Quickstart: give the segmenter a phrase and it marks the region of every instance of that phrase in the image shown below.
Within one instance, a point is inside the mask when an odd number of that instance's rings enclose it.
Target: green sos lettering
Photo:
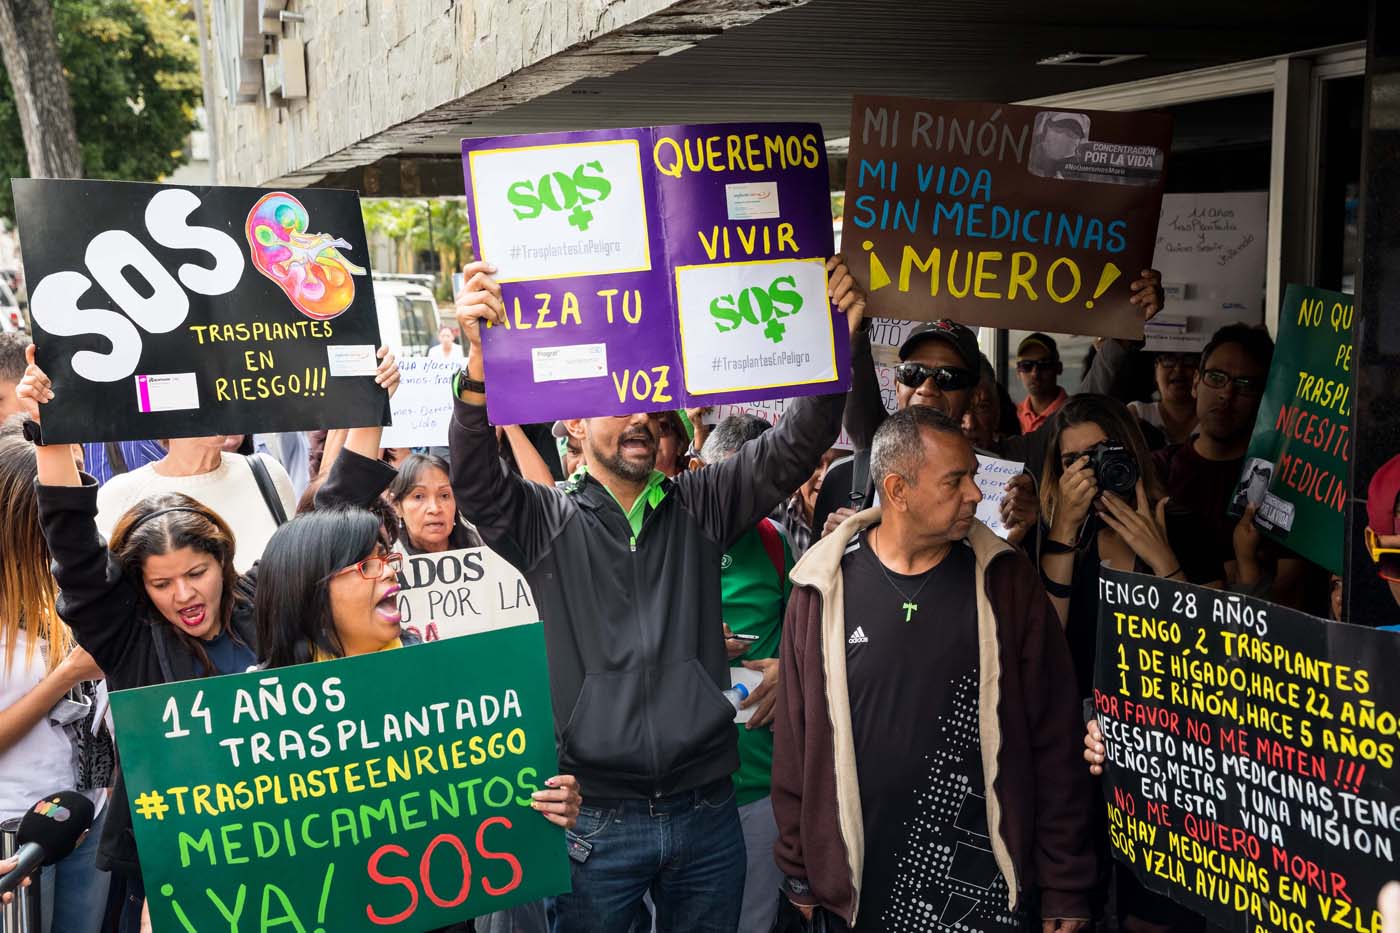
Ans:
[[[510,185],[506,200],[515,207],[514,212],[517,219],[526,220],[539,217],[545,209],[555,212],[568,212],[569,223],[581,232],[586,231],[594,216],[585,206],[607,199],[612,190],[612,185],[603,175],[601,162],[594,161],[578,165],[572,172],[554,171],[546,174],[537,181],[523,180]]]
[[[724,295],[714,298],[710,304],[710,313],[715,320],[717,329],[722,333],[737,330],[744,322],[763,327],[763,335],[776,344],[782,341],[786,328],[780,319],[797,314],[803,306],[803,298],[796,289],[795,276],[783,274],[766,287],[751,285],[736,296]]]

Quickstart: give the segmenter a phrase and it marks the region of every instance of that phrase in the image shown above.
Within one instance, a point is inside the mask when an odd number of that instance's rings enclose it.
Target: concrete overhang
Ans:
[[[699,0],[671,4],[652,0],[509,2],[491,0],[378,0],[378,18],[369,13],[370,0],[338,0],[333,8],[315,0],[301,28],[310,34],[334,11],[337,26],[307,43],[309,98],[277,109],[246,104],[223,112],[220,179],[229,183],[300,185],[324,183],[357,188],[368,196],[462,194],[459,150],[461,137],[661,123],[790,120],[819,122],[831,140],[847,135],[851,94],[858,92],[1015,101],[1156,77],[1364,40],[1366,0],[1186,0],[1067,0],[1052,4],[1031,0]],[[1107,67],[1036,64],[1067,52],[1141,55]]]

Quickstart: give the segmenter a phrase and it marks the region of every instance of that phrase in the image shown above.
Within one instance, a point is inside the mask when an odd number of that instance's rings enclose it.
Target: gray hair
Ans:
[[[17,383],[23,378],[27,365],[24,350],[33,342],[26,335],[16,332],[0,333],[0,380]]]
[[[757,416],[745,414],[735,414],[727,417],[716,425],[706,440],[700,452],[700,459],[707,464],[714,464],[724,461],[736,453],[745,443],[758,437],[772,426],[768,422]]]
[[[959,424],[942,412],[924,405],[911,405],[902,410],[891,414],[877,430],[872,441],[870,473],[878,490],[886,477],[892,474],[898,475],[907,483],[914,486],[925,458],[924,437],[925,432],[947,433],[965,440]]]

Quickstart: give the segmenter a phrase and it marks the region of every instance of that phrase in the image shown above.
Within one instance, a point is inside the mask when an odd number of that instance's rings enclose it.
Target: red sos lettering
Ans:
[[[386,917],[378,915],[371,904],[365,908],[368,919],[376,925],[389,926],[404,922],[419,909],[419,889],[438,908],[449,909],[465,903],[469,897],[472,879],[471,861],[467,848],[457,835],[445,833],[437,836],[428,843],[418,861],[417,884],[410,876],[386,874],[381,868],[381,860],[390,855],[405,859],[412,858],[407,850],[396,844],[385,844],[372,854],[367,865],[367,872],[371,880],[382,886],[402,887],[407,893],[407,905],[400,913]],[[487,828],[500,823],[507,829],[513,828],[509,818],[497,816],[483,821],[478,828],[474,840],[476,854],[487,861],[503,861],[512,869],[508,883],[498,887],[483,876],[480,886],[487,896],[498,897],[513,891],[522,882],[523,870],[518,859],[510,853],[492,851],[486,847],[484,838]],[[433,855],[438,848],[445,845],[456,852],[462,875],[459,889],[448,898],[434,887],[431,877]]]

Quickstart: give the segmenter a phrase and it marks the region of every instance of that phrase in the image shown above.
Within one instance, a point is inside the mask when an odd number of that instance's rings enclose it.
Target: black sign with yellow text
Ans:
[[[359,201],[354,192],[321,190],[276,191],[233,187],[181,187],[121,182],[16,179],[13,184],[39,364],[54,381],[55,399],[43,409],[45,437],[54,442],[79,442],[285,431],[388,423],[387,396],[373,381],[379,333]]]
[[[1400,665],[1400,635],[1321,620],[1254,598],[1104,568],[1101,572],[1095,708],[1107,749],[1104,784],[1113,853],[1147,885],[1228,930],[1303,933],[1380,933],[1377,891],[1396,875],[1395,859],[1400,847],[1400,801],[1396,792],[1396,752],[1400,739],[1400,691],[1387,675]]]

